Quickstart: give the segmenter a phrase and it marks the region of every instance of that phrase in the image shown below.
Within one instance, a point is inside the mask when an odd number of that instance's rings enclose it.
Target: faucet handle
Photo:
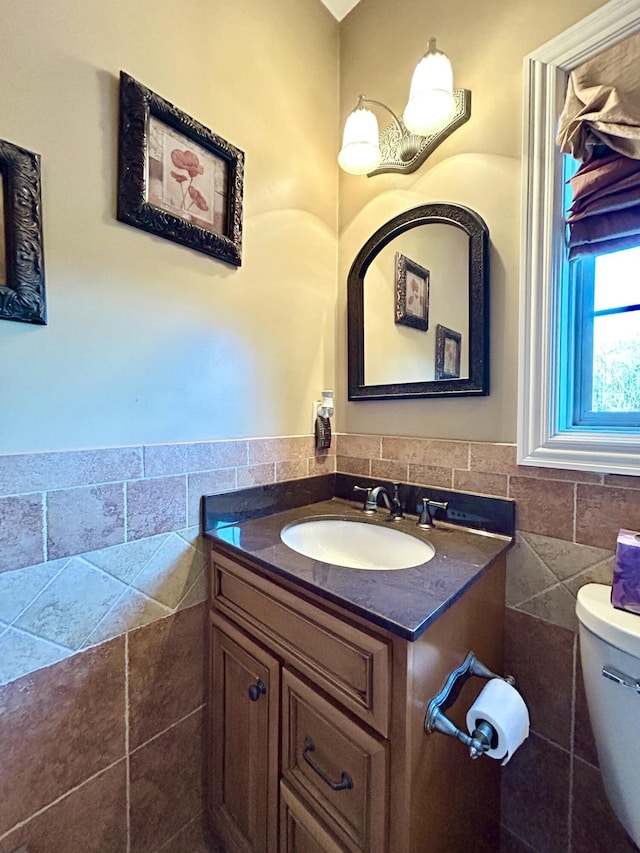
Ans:
[[[393,482],[394,493],[391,500],[390,517],[393,520],[399,520],[403,519],[403,509],[399,494],[400,482]]]
[[[372,501],[371,497],[374,490],[374,487],[365,487],[357,485],[354,485],[353,490],[355,492],[365,492],[366,494],[365,500],[363,508],[363,512],[370,515],[377,510],[376,504]]]
[[[434,519],[431,510],[440,509],[446,510],[448,507],[448,501],[441,502],[432,500],[426,497],[422,497],[422,506],[417,524],[418,527],[425,529],[430,529],[434,527]]]

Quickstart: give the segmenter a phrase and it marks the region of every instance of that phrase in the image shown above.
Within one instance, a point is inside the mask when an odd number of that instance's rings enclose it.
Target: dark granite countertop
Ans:
[[[298,520],[326,515],[364,520],[360,505],[336,497],[207,531],[203,534],[221,551],[232,557],[247,557],[269,573],[279,576],[409,640],[414,640],[467,590],[513,542],[510,537],[442,523],[432,530],[423,531],[416,527],[414,516],[393,523],[393,527],[430,542],[436,550],[435,556],[426,563],[412,568],[396,570],[364,570],[339,567],[303,556],[285,545],[279,537],[284,526]],[[386,513],[379,511],[380,523],[385,524]]]

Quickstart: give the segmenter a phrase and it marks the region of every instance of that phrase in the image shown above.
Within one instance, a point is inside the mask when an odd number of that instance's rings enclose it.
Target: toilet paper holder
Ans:
[[[473,652],[469,652],[461,664],[449,673],[442,689],[430,700],[425,717],[424,726],[426,733],[440,732],[456,738],[467,746],[471,758],[475,759],[497,745],[497,734],[493,726],[487,721],[480,721],[471,735],[461,730],[444,713],[456,700],[464,683],[472,676],[478,676],[487,679],[500,678],[512,686],[516,683],[512,676],[503,677],[494,673],[478,660]]]

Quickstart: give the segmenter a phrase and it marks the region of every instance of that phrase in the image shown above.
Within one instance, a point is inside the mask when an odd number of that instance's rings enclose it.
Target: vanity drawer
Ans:
[[[317,693],[314,689],[285,669],[282,681],[282,779],[336,835],[348,850],[381,853],[385,848],[387,804],[387,743],[371,734]]]
[[[241,565],[213,551],[212,556],[212,588],[214,608],[234,620],[323,689],[386,737],[388,730],[390,691],[390,648],[387,643],[326,612]]]

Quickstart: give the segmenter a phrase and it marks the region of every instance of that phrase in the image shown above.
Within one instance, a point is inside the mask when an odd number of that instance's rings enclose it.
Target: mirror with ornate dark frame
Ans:
[[[387,222],[372,235],[355,258],[348,276],[348,396],[350,400],[408,398],[440,396],[486,396],[489,392],[489,233],[486,225],[478,214],[464,206],[447,203],[428,203],[401,213]]]

